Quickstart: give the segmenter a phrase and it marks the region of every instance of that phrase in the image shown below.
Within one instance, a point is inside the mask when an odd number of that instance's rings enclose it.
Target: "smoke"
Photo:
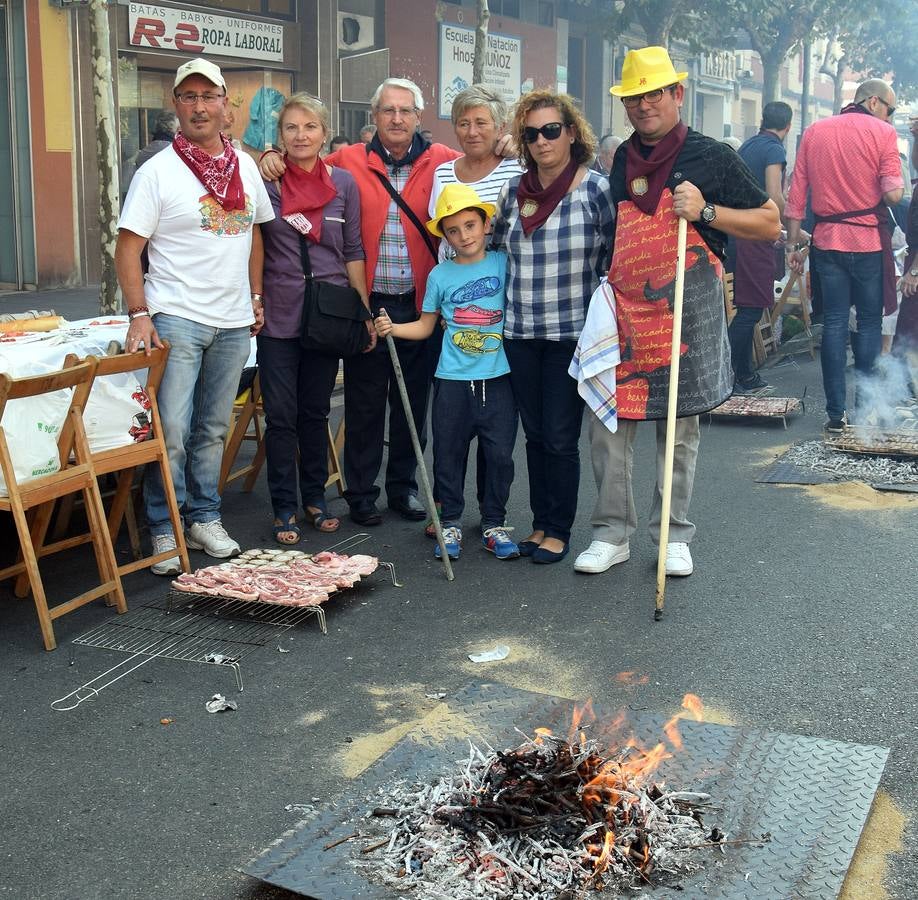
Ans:
[[[875,370],[871,375],[858,375],[856,385],[856,401],[855,406],[858,412],[855,424],[878,427],[887,430],[918,429],[918,405],[913,392],[913,385],[918,378],[918,371],[912,371],[909,363],[915,360],[894,355],[882,355],[877,360]]]

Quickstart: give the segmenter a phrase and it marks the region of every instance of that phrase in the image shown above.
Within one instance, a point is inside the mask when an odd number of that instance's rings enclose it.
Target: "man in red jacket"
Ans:
[[[433,172],[438,165],[461,155],[445,145],[427,142],[417,131],[424,105],[420,88],[407,79],[389,78],[378,87],[370,103],[377,130],[370,143],[349,145],[325,157],[326,164],[347,169],[357,181],[361,203],[361,230],[372,314],[384,308],[393,323],[415,321],[422,305],[428,275],[437,261],[437,250],[423,226],[428,212]],[[427,514],[417,497],[416,460],[386,345],[345,360],[345,437],[344,470],[352,521],[363,526],[382,522],[376,503],[380,490],[375,483],[382,461],[387,400],[389,411],[389,448],[385,484],[389,508],[410,520],[423,520]],[[423,433],[428,398],[429,370],[425,342],[395,340],[416,426]],[[282,174],[277,155],[263,159],[261,170],[266,179]],[[411,210],[417,222],[396,201],[394,194]]]

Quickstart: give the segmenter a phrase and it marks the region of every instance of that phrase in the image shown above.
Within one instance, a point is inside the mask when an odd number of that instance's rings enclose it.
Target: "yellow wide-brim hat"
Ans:
[[[476,191],[468,185],[460,183],[454,183],[446,186],[438,196],[434,218],[427,222],[426,228],[433,234],[439,237],[444,237],[440,224],[443,219],[467,209],[473,208],[482,210],[490,221],[495,212],[495,205],[481,201]]]
[[[684,80],[688,76],[688,72],[676,72],[667,50],[659,45],[628,51],[623,64],[621,84],[612,86],[609,91],[613,96],[622,97],[632,96],[660,89]]]

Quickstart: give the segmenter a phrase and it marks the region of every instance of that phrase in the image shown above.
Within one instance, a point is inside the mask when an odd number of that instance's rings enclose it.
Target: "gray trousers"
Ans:
[[[615,544],[624,544],[638,526],[632,489],[633,447],[638,421],[619,419],[617,432],[611,433],[587,407],[592,462],[598,495],[591,521],[593,539]],[[700,438],[699,416],[676,419],[669,541],[690,543],[696,528],[687,518],[691,499]],[[654,543],[659,543],[666,428],[666,420],[657,420],[656,424],[656,483],[650,515],[650,531]]]

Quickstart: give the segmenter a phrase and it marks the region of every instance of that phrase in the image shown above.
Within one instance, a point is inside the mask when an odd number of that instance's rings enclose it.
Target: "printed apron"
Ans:
[[[622,363],[616,369],[618,415],[621,419],[644,420],[665,419],[667,415],[677,251],[678,219],[673,212],[673,197],[669,188],[664,188],[656,213],[648,217],[630,200],[618,203],[616,238],[609,276],[615,295]],[[721,262],[709,249],[691,222],[687,223],[687,239],[677,417],[688,417],[717,407],[731,394],[733,381],[725,315]]]

